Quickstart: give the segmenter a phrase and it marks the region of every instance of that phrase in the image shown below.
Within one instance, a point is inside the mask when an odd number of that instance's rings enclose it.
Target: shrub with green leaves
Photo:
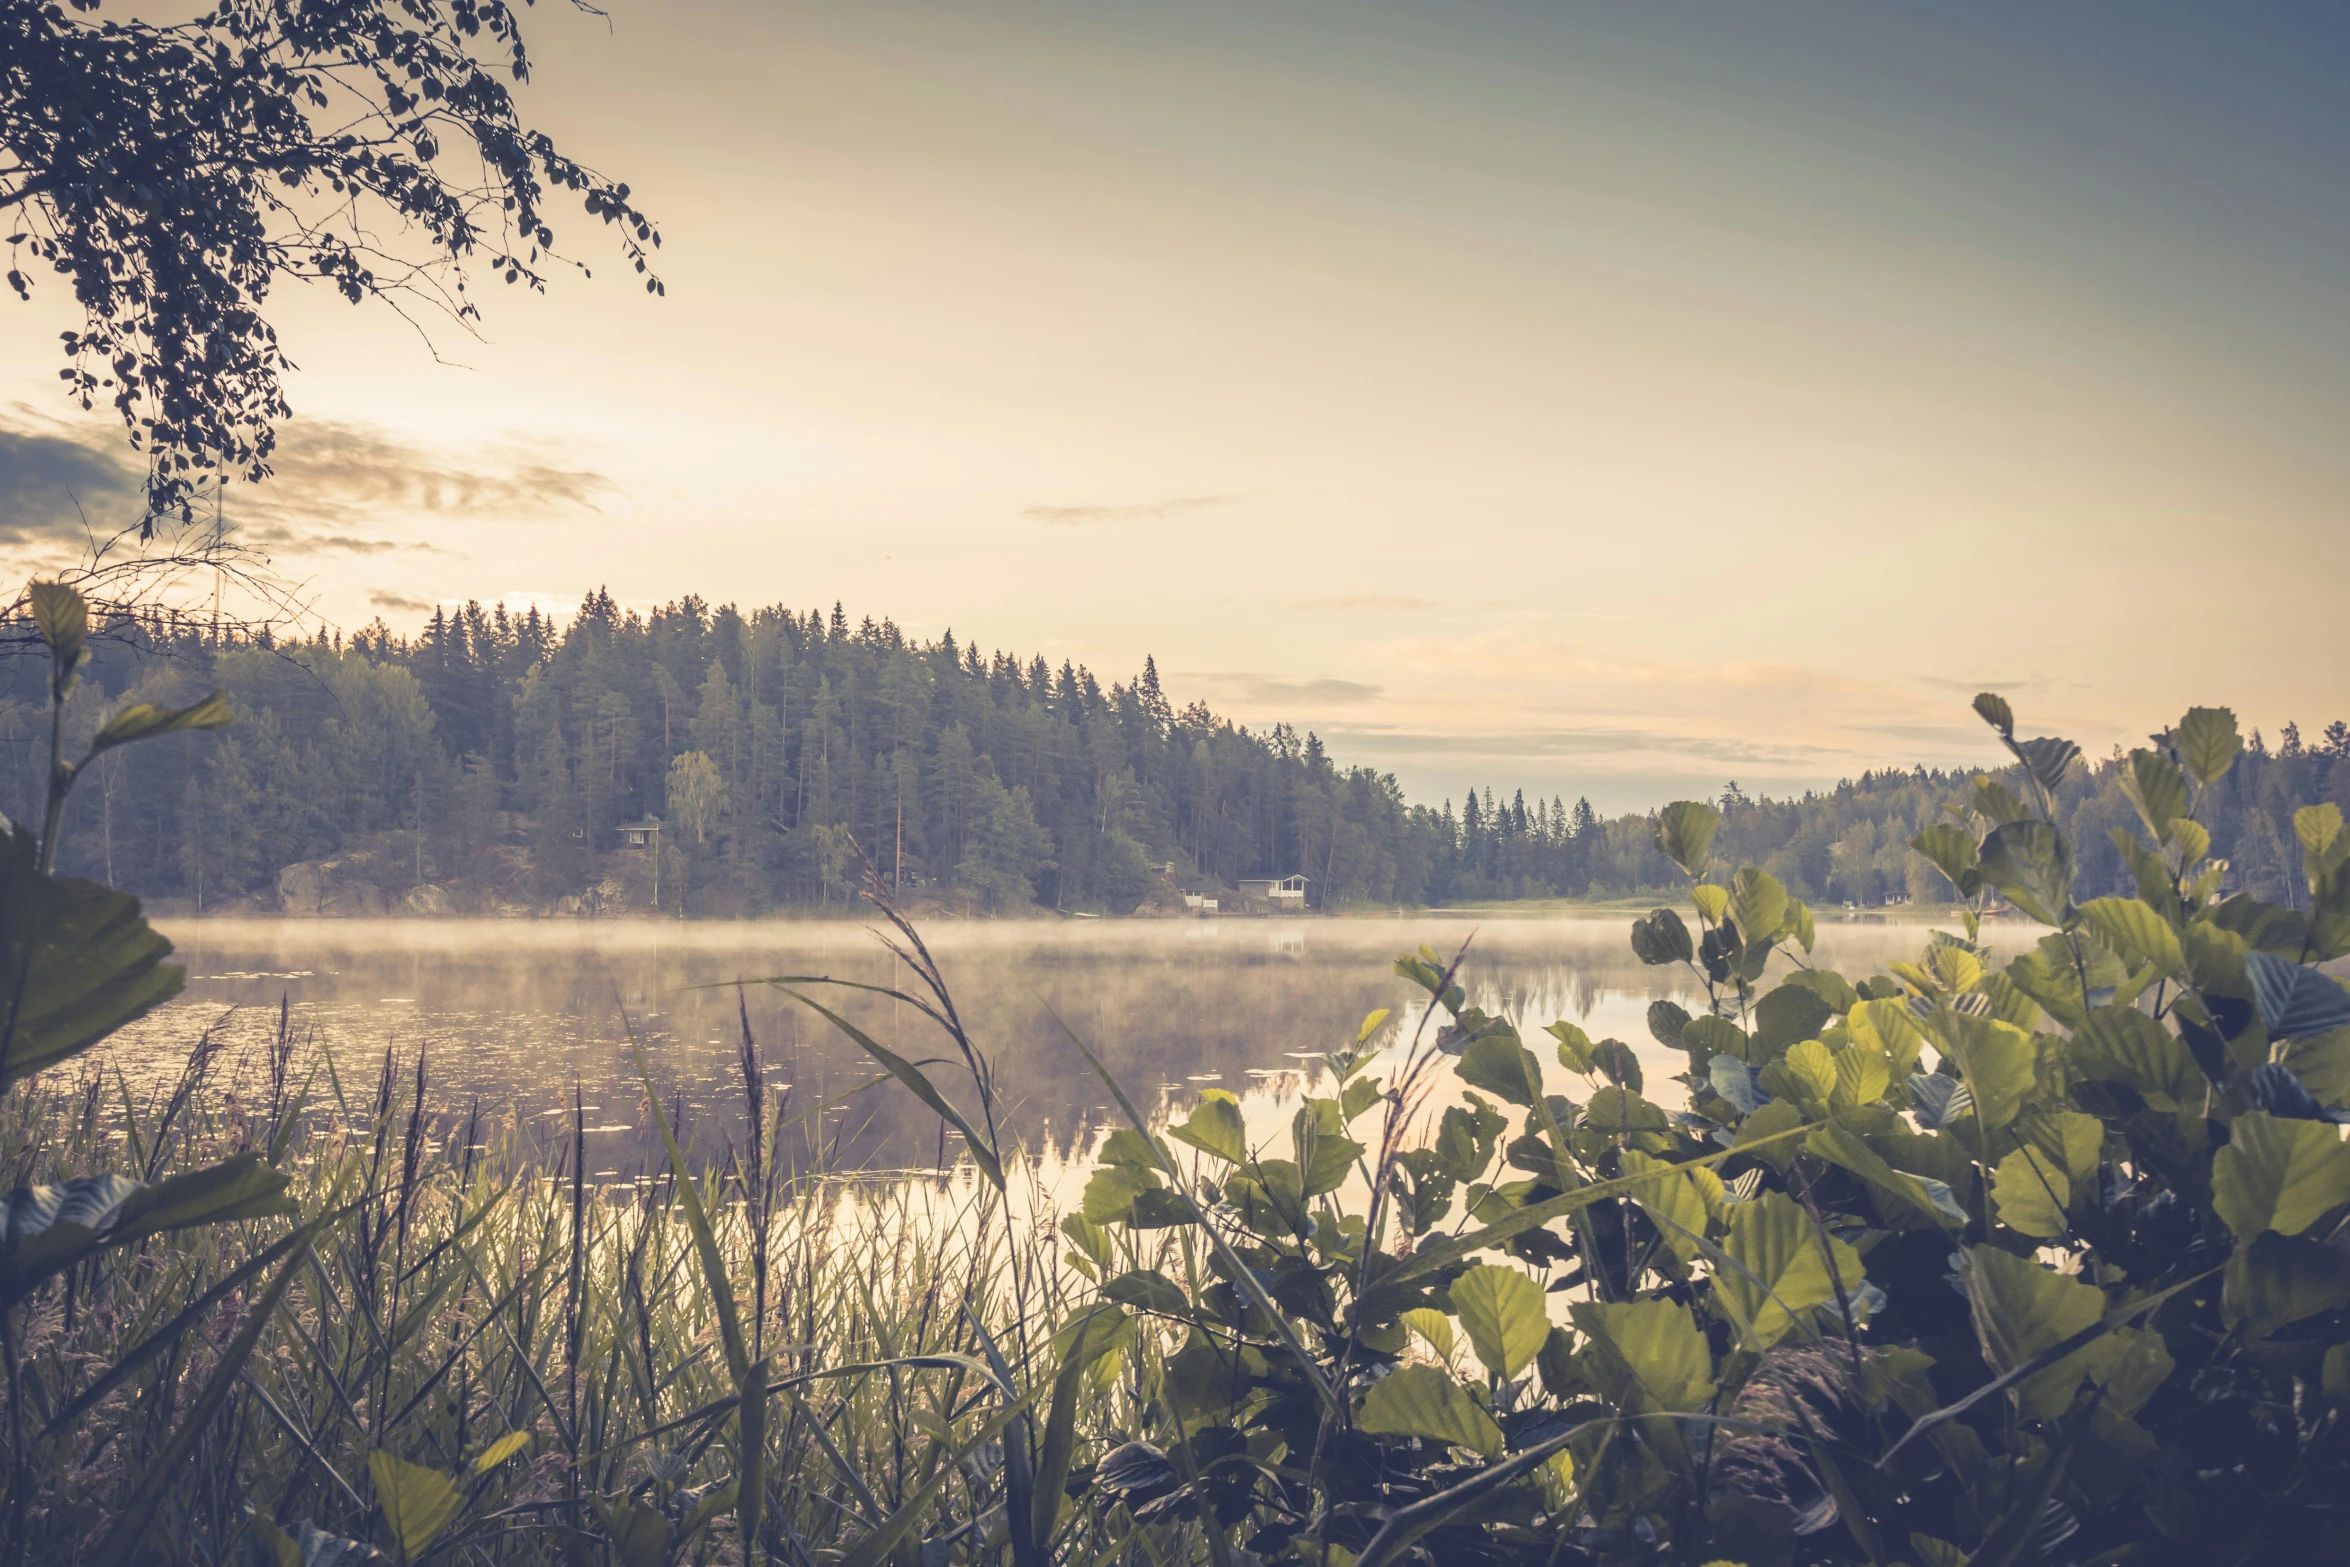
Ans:
[[[1647,1026],[1688,1063],[1676,1093],[1649,1097],[1635,1052],[1560,1022],[1538,1043],[1583,1085],[1560,1096],[1519,1029],[1468,1004],[1459,966],[1425,950],[1397,965],[1431,1000],[1383,1078],[1372,1072],[1376,1014],[1275,1146],[1255,1146],[1232,1098],[1212,1092],[1160,1137],[1131,1108],[1064,1229],[1104,1297],[1132,1316],[1138,1393],[1130,1430],[1081,1477],[1120,1537],[1159,1561],[1193,1538],[1206,1558],[1385,1567],[1393,1561],[1970,1564],[2343,1560],[2350,1352],[2350,992],[2318,965],[2350,952],[2350,834],[2330,804],[2299,813],[2306,903],[2287,909],[2232,892],[2195,813],[2241,750],[2232,714],[2200,708],[2126,763],[2140,830],[2114,832],[2139,894],[2080,902],[2051,793],[2080,757],[2070,741],[2020,738],[2004,701],[1975,704],[2016,759],[1914,840],[1962,899],[1956,924],[1884,974],[1848,977],[1813,964],[1813,916],[1768,874],[1713,865],[1714,810],[1685,801],[1659,813],[1657,847],[1688,875],[1694,919],[1660,908],[1631,927],[1643,962],[1691,972],[1703,1007],[1656,1001]]]

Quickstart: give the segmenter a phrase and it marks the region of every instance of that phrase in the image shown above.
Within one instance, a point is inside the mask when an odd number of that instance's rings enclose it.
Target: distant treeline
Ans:
[[[231,729],[110,753],[74,795],[60,865],[144,894],[214,907],[253,897],[274,908],[277,871],[367,846],[395,882],[496,888],[499,899],[550,908],[612,882],[623,823],[663,817],[670,905],[716,914],[849,901],[860,881],[859,847],[906,896],[1006,911],[1029,905],[1123,912],[1172,890],[1304,873],[1316,906],[1427,905],[1490,899],[1632,895],[1673,884],[1644,815],[1601,819],[1587,803],[1476,791],[1456,806],[1407,803],[1392,775],[1333,761],[1313,734],[1241,728],[1196,703],[1175,709],[1149,659],[1136,679],[1104,687],[1086,668],[905,636],[894,624],[771,607],[747,614],[690,597],[641,616],[597,591],[568,622],[471,603],[406,639],[377,624],[349,640],[229,639],[189,625],[122,624],[104,641],[69,714],[84,734],[124,700],[185,701],[217,685],[242,715]],[[1891,768],[1793,799],[1751,798],[1727,784],[1720,856],[1765,867],[1806,898],[1863,905],[1944,896],[1938,877],[1906,844],[1966,789],[1966,775]],[[2238,883],[2286,900],[2295,806],[2329,798],[2350,806],[2350,730],[2338,721],[2311,747],[2291,727],[2225,777],[2205,818]],[[31,658],[0,660],[0,806],[17,815],[38,798],[46,755],[44,670]],[[2131,817],[2109,762],[2077,768],[2063,795],[2088,892],[2119,889],[2124,871],[2104,832]]]

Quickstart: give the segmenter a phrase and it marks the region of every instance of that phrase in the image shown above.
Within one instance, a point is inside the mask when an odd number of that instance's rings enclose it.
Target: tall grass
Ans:
[[[274,1150],[302,1214],[326,1217],[303,1252],[285,1246],[286,1221],[245,1221],[164,1237],[79,1267],[24,1315],[18,1346],[28,1432],[23,1551],[33,1561],[73,1561],[116,1552],[202,1561],[313,1559],[330,1538],[368,1542],[388,1556],[470,1562],[745,1560],[744,1524],[758,1536],[752,1559],[930,1567],[1008,1548],[1035,1560],[1037,1530],[1085,1533],[1085,1523],[1036,1502],[1028,1410],[1054,1404],[1051,1336],[1082,1304],[1058,1234],[997,1184],[779,1167],[779,1134],[817,1109],[769,1092],[745,1018],[741,1123],[726,1134],[733,1155],[708,1168],[660,1165],[621,1185],[584,1179],[584,1116],[545,1145],[435,1098],[429,1060],[389,1053],[361,1091],[305,1046],[286,1017],[268,1049],[228,1062],[210,1037],[195,1042],[177,1085],[143,1100],[96,1072],[40,1079],[0,1105],[0,1153],[18,1185],[123,1167],[150,1179],[247,1149]],[[141,1487],[288,1255],[298,1260],[200,1441],[145,1499]],[[1121,1425],[1121,1385],[1100,1373],[1069,1407],[1053,1463],[1059,1477]],[[188,1330],[99,1384],[94,1373],[183,1313]],[[153,1521],[136,1543],[111,1541],[125,1513],[145,1505]],[[453,1485],[404,1495],[404,1464]],[[649,1097],[639,1108],[650,1130],[669,1115]]]

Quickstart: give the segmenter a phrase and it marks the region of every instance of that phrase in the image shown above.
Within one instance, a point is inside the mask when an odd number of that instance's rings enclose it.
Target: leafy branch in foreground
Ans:
[[[1811,913],[1762,870],[1716,868],[1714,808],[1686,801],[1658,814],[1657,849],[1687,875],[1695,921],[1661,908],[1633,923],[1633,950],[1696,1000],[1653,1003],[1649,1031],[1685,1059],[1679,1110],[1646,1097],[1639,1054],[1563,1021],[1547,1030],[1568,1094],[1511,1023],[1471,1005],[1452,965],[1425,950],[1397,968],[1428,993],[1441,1026],[1378,1055],[1376,1013],[1273,1147],[1258,1144],[1234,1097],[1212,1090],[1160,1136],[1130,1105],[1064,1228],[1077,1265],[1133,1317],[1142,1401],[1090,1485],[1124,1539],[1188,1529],[1216,1561],[1447,1561],[2013,1564],[2325,1559],[2350,1545],[2335,1500],[2350,1477],[2350,1143],[2350,990],[2315,965],[2350,952],[2350,836],[2331,805],[2300,812],[2306,910],[2234,894],[2196,816],[2241,749],[2231,714],[2199,708],[2125,765],[2142,833],[2114,832],[2138,896],[2073,899],[2075,853],[2053,814],[2077,746],[2019,736],[2004,701],[1976,704],[2013,756],[1915,840],[1963,899],[1958,932],[1932,931],[1917,959],[1854,982],[1817,963]],[[2018,930],[2024,950],[2002,960],[1988,940]]]

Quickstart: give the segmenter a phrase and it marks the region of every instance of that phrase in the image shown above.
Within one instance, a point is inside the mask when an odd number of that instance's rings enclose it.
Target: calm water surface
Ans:
[[[567,1138],[574,1085],[587,1112],[589,1170],[611,1180],[636,1175],[651,1152],[624,1014],[644,1041],[665,1100],[679,1103],[695,1143],[716,1152],[741,1135],[738,1043],[745,1009],[771,1085],[804,1110],[875,1075],[868,1058],[777,988],[729,982],[792,973],[902,986],[908,978],[863,926],[846,922],[660,923],[166,920],[190,979],[183,996],[111,1042],[111,1060],[143,1092],[169,1087],[193,1041],[211,1029],[225,1044],[221,1070],[246,1082],[285,1005],[293,1030],[334,1072],[353,1106],[370,1106],[387,1050],[406,1083],[420,1051],[445,1136],[478,1103],[486,1140]],[[1691,1004],[1688,976],[1639,966],[1628,945],[1629,914],[1613,912],[1540,919],[1399,918],[1189,921],[952,922],[925,930],[972,1035],[993,1061],[1004,1133],[1055,1163],[1084,1153],[1112,1115],[1107,1094],[1061,1029],[1083,1036],[1145,1109],[1165,1111],[1207,1085],[1241,1093],[1254,1129],[1271,1136],[1325,1051],[1347,1043],[1368,1011],[1395,1008],[1388,1038],[1418,1019],[1426,996],[1393,975],[1392,959],[1424,942],[1448,956],[1474,935],[1463,976],[1473,1002],[1533,1030],[1562,1017],[1635,1046],[1655,1097],[1670,1104],[1684,1059],[1649,1038],[1644,1010],[1660,994]],[[953,1154],[934,1116],[895,1084],[864,1092],[819,1118],[821,1146],[797,1150],[841,1168],[921,1168]],[[1858,976],[1915,951],[1925,933],[1916,925],[1823,924],[1816,961]],[[917,1060],[951,1055],[951,1044],[911,1008],[881,998],[831,999],[882,1044]],[[929,1069],[958,1103],[974,1104],[958,1060]],[[331,1104],[334,1091],[322,1069],[317,1102]]]

